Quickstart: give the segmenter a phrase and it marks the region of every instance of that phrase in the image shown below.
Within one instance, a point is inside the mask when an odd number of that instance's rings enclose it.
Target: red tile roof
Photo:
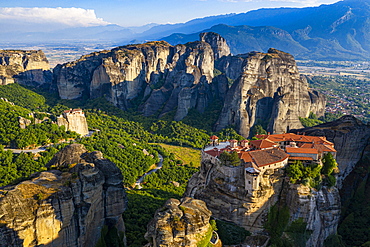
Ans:
[[[248,152],[252,159],[255,164],[259,167],[261,167],[277,163],[282,161],[288,158],[290,156],[283,151],[277,148],[272,149],[260,150],[252,151]]]
[[[203,151],[206,153],[214,157],[218,157],[222,152],[216,148],[214,149],[209,150],[207,151]]]
[[[249,163],[247,162],[252,162],[253,160],[250,154],[248,153],[250,152],[242,152],[238,154],[240,159],[242,159],[244,162]]]
[[[334,144],[328,141],[327,141],[325,137],[313,136],[298,135],[293,133],[286,133],[282,134],[276,134],[267,136],[267,137],[265,138],[275,142],[289,141],[302,142],[326,143],[325,144],[333,145]]]
[[[262,139],[260,140],[254,140],[250,141],[250,144],[256,147],[261,149],[268,148],[273,148],[277,144],[267,139]]]
[[[297,146],[300,146],[298,147],[305,148],[313,148],[314,144],[310,143],[304,143]]]
[[[218,140],[219,138],[217,136],[213,135],[209,138],[212,140]]]

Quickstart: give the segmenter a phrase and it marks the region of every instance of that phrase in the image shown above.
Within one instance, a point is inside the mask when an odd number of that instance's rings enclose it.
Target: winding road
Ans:
[[[143,183],[144,179],[146,176],[151,174],[157,171],[163,167],[163,156],[159,154],[158,155],[160,160],[159,163],[157,163],[155,168],[146,173],[137,180],[134,186],[136,189],[136,186],[139,190],[140,189],[142,188],[141,184]]]
[[[156,167],[143,175],[135,182],[134,187],[140,189],[142,188],[141,184],[142,184],[146,176],[158,171],[160,169],[163,167],[163,156],[159,154],[158,155],[160,161],[156,165]],[[16,149],[4,148],[5,151],[9,150],[13,152],[11,153],[16,153],[18,154],[23,152],[26,153],[37,153],[46,151],[47,147],[48,146],[43,146],[33,149]],[[91,132],[90,135],[91,137]]]
[[[11,153],[15,153],[18,154],[23,152],[26,153],[37,153],[41,152],[46,151],[46,147],[38,147],[40,148],[32,149],[16,149],[4,148],[4,151],[8,151],[9,150],[13,152]]]
[[[34,149],[18,149],[4,148],[5,151],[9,150],[13,152],[18,154],[22,152],[27,153],[37,153],[46,151],[47,148],[51,146],[55,146],[60,144],[62,143],[66,143],[72,141],[70,140],[68,141],[63,141],[56,143],[52,144],[48,144],[44,146],[39,147]],[[100,131],[99,129],[95,129],[91,131],[89,131],[89,134],[84,137],[90,137],[96,132]],[[72,142],[74,142],[77,140],[73,139]]]

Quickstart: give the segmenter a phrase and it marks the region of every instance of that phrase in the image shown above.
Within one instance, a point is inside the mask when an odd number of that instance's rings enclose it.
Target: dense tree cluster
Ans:
[[[241,163],[240,159],[237,152],[236,151],[232,151],[231,154],[225,151],[221,153],[219,158],[221,162],[221,164],[229,166],[239,166]]]
[[[264,226],[269,233],[270,237],[269,246],[283,247],[306,246],[306,243],[310,236],[312,232],[308,230],[306,230],[307,224],[303,219],[304,218],[299,218],[289,223],[290,216],[289,209],[286,205],[276,204],[269,209],[268,217],[267,221]]]
[[[45,145],[49,143],[53,143],[70,138],[76,138],[77,134],[73,132],[66,132],[64,127],[60,127],[55,124],[49,119],[39,124],[35,124],[35,120],[30,111],[26,109],[10,103],[0,100],[0,145],[16,148],[22,148]],[[19,117],[22,117],[30,121],[30,125],[23,129],[20,128]]]
[[[164,159],[163,162],[163,168],[157,172],[150,175],[146,176],[144,180],[143,189],[139,190],[132,190],[128,191],[128,208],[124,215],[124,219],[127,232],[127,241],[129,246],[141,246],[145,245],[146,241],[143,237],[146,231],[146,226],[152,218],[156,210],[162,206],[167,199],[174,198],[180,199],[185,191],[186,186],[188,181],[191,177],[198,169],[187,165],[179,165],[177,160],[171,159],[171,156],[175,157],[164,150],[158,149]]]
[[[336,179],[333,175],[333,173],[337,168],[337,164],[335,159],[331,153],[328,153],[323,156],[322,161],[323,166],[316,163],[310,163],[305,165],[300,161],[296,161],[288,166],[287,166],[286,170],[291,182],[294,183],[301,183],[317,189],[322,185],[334,186],[336,183]]]
[[[15,84],[11,84],[0,86],[0,98],[4,98],[11,102],[12,102],[17,105],[31,110],[39,110],[39,111],[46,108],[45,102],[46,102],[45,98],[42,96],[34,92],[23,87],[18,84],[14,83]]]
[[[10,184],[17,183],[29,177],[33,173],[46,170],[45,165],[53,156],[58,150],[57,148],[49,148],[48,151],[40,153],[41,154],[25,153],[15,154],[10,151],[5,151],[0,144],[0,186],[4,186]],[[36,159],[34,158],[40,156]]]
[[[63,145],[51,147],[46,151],[36,155],[29,153],[14,154],[9,151],[4,151],[2,145],[24,147],[43,145],[70,138],[77,142],[82,143],[90,151],[99,150],[120,168],[124,177],[124,183],[128,189],[128,208],[124,214],[128,246],[142,246],[146,243],[143,237],[148,223],[157,209],[169,198],[181,198],[185,190],[188,181],[198,168],[188,164],[183,165],[181,161],[176,159],[174,155],[157,145],[148,143],[166,143],[197,148],[202,148],[209,140],[209,135],[216,134],[221,139],[244,139],[231,128],[225,129],[218,133],[211,133],[211,127],[216,119],[207,118],[204,122],[200,114],[191,110],[190,114],[194,119],[185,118],[183,122],[177,122],[164,119],[145,118],[136,112],[124,112],[116,108],[102,99],[82,101],[77,106],[74,102],[52,99],[52,106],[45,105],[45,98],[49,104],[51,99],[29,92],[18,85],[9,88],[2,94],[0,89],[0,97],[5,97],[17,104],[15,106],[0,100],[0,165],[0,186],[11,184],[26,178],[32,173],[45,170],[45,165],[51,158]],[[335,168],[332,157],[323,158],[323,168],[317,164],[305,165],[298,162],[286,168],[292,182],[300,183],[307,183],[314,187],[321,183],[321,180],[328,181],[328,185],[333,183],[330,179]],[[54,116],[43,113],[40,109],[47,109],[51,113],[55,115],[66,109],[78,107],[91,110],[85,110],[89,128],[95,132],[91,137],[78,138],[75,133],[66,132],[64,128],[51,123]],[[143,189],[136,189],[132,187],[137,179],[152,168],[154,164],[159,162],[159,154],[163,156],[163,168],[155,173],[146,176],[144,180]],[[221,160],[227,165],[239,165],[240,161],[236,153],[221,154]],[[115,229],[105,229],[102,233],[101,246],[108,246],[114,239],[108,236],[116,236]],[[20,129],[18,120],[19,116],[29,119],[31,123],[26,129]],[[41,124],[34,124],[34,119],[29,115],[30,111],[39,110],[33,115],[39,119],[50,118]],[[30,96],[25,98],[17,97],[12,98],[5,93],[12,95],[18,95],[23,93]],[[298,226],[292,224],[293,228],[301,229],[304,222],[297,222]],[[205,113],[215,116],[214,111],[220,109],[216,107]],[[287,226],[283,218],[284,230],[288,233]],[[271,218],[271,226],[277,222]],[[285,217],[284,211],[277,214]],[[245,237],[246,232],[239,231]],[[289,235],[292,240],[295,235]]]
[[[303,118],[299,117],[300,122],[301,122],[304,127],[310,127],[318,125],[323,123],[323,121],[319,120],[316,115],[312,112],[310,112],[310,114],[308,118]]]

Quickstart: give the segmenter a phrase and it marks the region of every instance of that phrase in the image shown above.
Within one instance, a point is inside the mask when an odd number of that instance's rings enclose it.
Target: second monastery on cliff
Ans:
[[[239,142],[236,140],[231,140],[224,142],[220,142],[217,136],[211,136],[211,143],[203,151],[203,157],[207,158],[219,158],[222,152],[236,152],[241,162],[245,169],[245,189],[251,193],[259,188],[260,181],[264,173],[285,167],[289,162],[293,162],[298,160],[304,163],[309,163],[313,162],[320,163],[323,156],[328,153],[332,154],[335,159],[336,151],[332,142],[327,141],[325,137],[299,135],[291,133],[284,134],[262,135],[255,136],[260,140],[243,140]]]

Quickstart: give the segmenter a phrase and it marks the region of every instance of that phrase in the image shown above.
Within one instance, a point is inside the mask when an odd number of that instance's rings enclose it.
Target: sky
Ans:
[[[179,23],[188,21],[192,19],[216,15],[234,13],[241,13],[260,8],[293,7],[299,7],[318,6],[322,4],[331,4],[339,0],[241,0],[149,0],[58,0],[0,0],[0,25],[14,21],[22,23],[60,23],[66,26],[74,27],[85,26],[94,26],[112,24],[116,24],[127,27],[134,26],[139,26],[151,23],[165,24],[168,23]]]

